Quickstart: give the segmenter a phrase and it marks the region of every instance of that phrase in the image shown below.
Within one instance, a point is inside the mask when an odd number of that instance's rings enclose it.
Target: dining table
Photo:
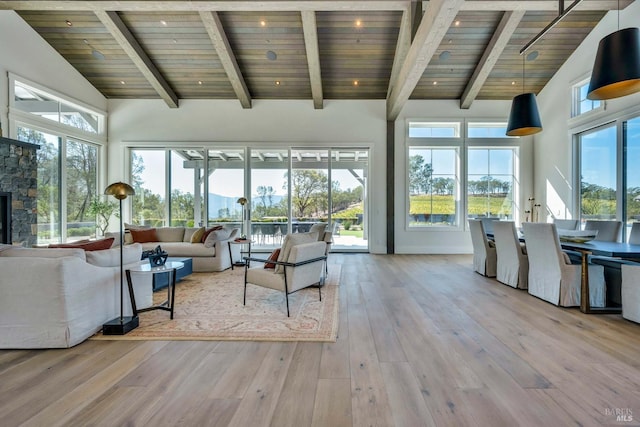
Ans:
[[[640,245],[627,243],[592,240],[585,242],[580,242],[563,239],[560,239],[560,244],[563,250],[567,250],[581,253],[581,302],[580,309],[583,313],[596,314],[614,314],[621,313],[621,307],[591,307],[589,296],[589,283],[588,268],[590,257],[595,256],[608,257],[615,262],[615,260],[640,262]],[[493,233],[487,233],[487,237],[493,239]],[[519,240],[526,243],[522,235]]]
[[[640,261],[640,245],[618,242],[613,242],[593,240],[586,242],[577,242],[560,239],[560,243],[563,250],[569,250],[581,253],[581,303],[580,308],[582,312],[592,314],[612,314],[621,312],[621,307],[590,307],[588,267],[590,256],[596,256],[609,257],[613,262],[617,259],[623,261],[627,260],[636,261]]]

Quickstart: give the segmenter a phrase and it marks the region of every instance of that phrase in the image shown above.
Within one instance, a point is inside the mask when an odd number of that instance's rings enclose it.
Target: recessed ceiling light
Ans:
[[[359,81],[358,80],[354,80],[353,83],[354,86],[358,86],[359,85]]]
[[[266,22],[265,20],[261,20],[260,23],[260,24],[262,27],[266,26]]]
[[[454,24],[455,26],[459,26],[460,25],[460,21],[458,20],[456,20]]]
[[[437,81],[433,81],[433,85],[437,85],[439,83]]]
[[[513,81],[512,80],[511,85],[515,85],[516,83],[517,82]]]
[[[173,39],[172,41],[175,45],[177,43],[177,39]]]
[[[362,25],[361,19],[360,21],[359,19],[355,21],[355,26],[357,27],[361,27]]]
[[[279,85],[278,86],[282,83],[278,80],[276,80],[275,83],[275,85]]]
[[[198,85],[202,85],[203,83],[200,79],[198,82]]]
[[[66,25],[70,27],[73,26],[73,23],[69,20],[64,21],[66,22]]]
[[[277,59],[277,54],[273,51],[270,50],[266,52],[266,58],[269,60],[273,61]]]
[[[161,20],[160,22],[163,26],[167,26],[167,22],[165,20]]]
[[[125,85],[126,84],[124,80],[122,80],[120,81],[121,85]]]

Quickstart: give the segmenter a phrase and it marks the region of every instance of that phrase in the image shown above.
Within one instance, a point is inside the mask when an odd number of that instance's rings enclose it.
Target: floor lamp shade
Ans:
[[[119,317],[109,321],[103,325],[103,335],[123,335],[139,326],[139,318],[135,315],[125,317],[123,314],[124,284],[123,259],[123,245],[124,239],[123,232],[122,201],[130,195],[134,195],[135,191],[130,185],[122,182],[117,182],[108,186],[103,193],[106,195],[110,195],[119,200],[120,252],[120,315]]]
[[[621,97],[640,91],[640,28],[625,28],[612,33],[600,40],[588,91],[587,98],[591,100],[603,100]]]
[[[542,130],[542,126],[537,106],[535,94],[531,93],[524,93],[513,98],[506,134],[509,136],[525,136],[535,134]]]

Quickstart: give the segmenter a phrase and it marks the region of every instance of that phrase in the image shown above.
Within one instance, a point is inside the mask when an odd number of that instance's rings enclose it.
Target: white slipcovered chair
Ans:
[[[621,265],[621,272],[622,278],[621,287],[622,317],[640,324],[640,264],[633,264],[630,263]]]
[[[497,256],[497,267],[496,276],[497,280],[512,287],[522,289],[527,289],[529,265],[526,248],[520,243],[514,221],[498,221],[493,223],[494,233],[494,239]]]
[[[600,241],[615,242],[621,242],[622,221],[596,220],[587,220],[585,226],[585,230],[597,230],[598,232],[596,237],[594,240]]]
[[[554,218],[552,222],[556,225],[557,229],[572,230],[578,230],[579,228],[579,221],[575,219],[560,219]]]
[[[523,230],[526,243],[529,263],[528,290],[530,294],[556,305],[567,307],[580,306],[581,296],[581,264],[572,264],[568,256],[562,251],[555,223],[523,223]],[[605,307],[605,292],[604,269],[601,265],[588,264],[590,303],[591,307]]]
[[[249,261],[245,265],[245,276],[243,305],[246,305],[247,283],[284,292],[287,310],[287,317],[289,317],[289,304],[288,295],[301,289],[318,284],[319,296],[321,301],[321,287],[324,281],[323,271],[326,260],[326,242],[317,240],[319,233],[298,233],[286,235],[277,261],[251,257],[246,260],[259,263],[249,268]],[[265,268],[264,263],[274,263],[276,268]]]
[[[479,273],[488,277],[496,277],[496,272],[497,256],[494,243],[488,240],[481,220],[477,219],[468,219],[473,249],[474,256],[473,258],[474,270]]]
[[[640,222],[633,222],[628,241],[629,244],[633,244],[637,245],[640,244]]]

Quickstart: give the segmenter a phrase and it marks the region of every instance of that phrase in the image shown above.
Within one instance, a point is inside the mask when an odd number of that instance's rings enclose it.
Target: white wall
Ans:
[[[100,110],[106,110],[107,105],[106,98],[97,90],[74,68],[30,27],[22,19],[18,14],[12,11],[0,10],[0,123],[2,127],[2,136],[9,137],[8,115],[9,95],[8,71],[10,72],[92,106]]]
[[[606,101],[604,111],[587,115],[583,118],[570,119],[571,109],[571,87],[582,79],[590,77],[597,50],[599,41],[605,36],[617,30],[618,14],[616,10],[608,13],[558,71],[538,96],[538,105],[544,130],[540,133],[534,136],[534,184],[536,201],[542,203],[542,212],[547,213],[547,221],[551,221],[551,217],[568,218],[577,217],[577,207],[574,198],[576,178],[574,168],[574,159],[571,134],[606,123],[619,116],[633,112],[640,114],[640,93]],[[620,13],[620,28],[637,27],[640,22],[640,2],[636,1]],[[537,60],[544,60],[544,54],[542,50]]]
[[[489,119],[508,120],[511,105],[511,101],[475,101],[469,109],[463,110],[459,108],[459,100],[439,100],[437,101],[409,101],[396,121],[395,138],[395,252],[409,254],[422,253],[426,254],[465,253],[472,253],[471,239],[465,222],[460,229],[443,231],[407,229],[406,219],[407,205],[406,196],[408,192],[406,185],[406,156],[407,150],[406,131],[406,119],[444,120],[451,119],[472,119],[476,120]],[[532,137],[520,138],[521,195],[519,205],[524,206],[527,199],[533,194],[532,181]]]
[[[243,109],[237,100],[218,101],[208,100],[182,100],[178,109],[170,109],[162,100],[109,100],[109,157],[108,182],[127,178],[126,147],[161,146],[166,145],[192,147],[221,146],[228,147],[236,145],[243,147],[335,146],[365,147],[370,148],[370,201],[369,243],[371,253],[386,253],[385,208],[386,121],[384,101],[337,101],[327,100],[323,109],[315,110],[311,101],[277,101],[255,100],[251,109]]]

